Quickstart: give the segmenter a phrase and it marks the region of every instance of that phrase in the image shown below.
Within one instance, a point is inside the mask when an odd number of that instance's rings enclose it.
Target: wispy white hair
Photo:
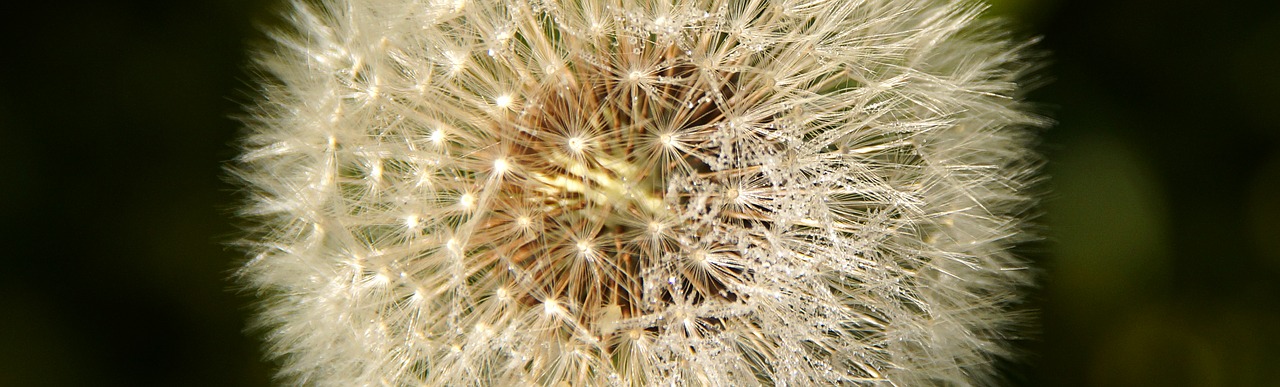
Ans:
[[[259,54],[264,86],[236,172],[252,193],[245,212],[257,225],[248,240],[253,255],[239,277],[263,296],[261,318],[285,380],[312,385],[573,385],[971,385],[991,382],[994,360],[1007,354],[1021,288],[1031,283],[1027,268],[1009,249],[1021,241],[1037,160],[1029,148],[1039,117],[1026,113],[1016,83],[1028,67],[1024,47],[976,16],[980,8],[964,2],[913,0],[326,0],[293,8],[293,29],[274,35],[279,44]]]

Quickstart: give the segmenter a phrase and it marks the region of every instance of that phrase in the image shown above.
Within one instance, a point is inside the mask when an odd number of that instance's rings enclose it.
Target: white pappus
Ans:
[[[263,95],[252,109],[244,153],[233,170],[251,196],[243,214],[255,224],[245,241],[253,256],[237,277],[262,296],[260,319],[285,381],[313,385],[572,385],[648,386],[653,385],[967,385],[991,383],[994,359],[1008,355],[1007,336],[1016,333],[1018,290],[1032,282],[1026,264],[1009,250],[1029,238],[1024,229],[1039,160],[1030,148],[1043,119],[1027,112],[1016,83],[1031,65],[1025,46],[976,16],[981,7],[967,2],[914,0],[325,0],[293,7],[291,29],[274,34],[276,45],[259,53]]]

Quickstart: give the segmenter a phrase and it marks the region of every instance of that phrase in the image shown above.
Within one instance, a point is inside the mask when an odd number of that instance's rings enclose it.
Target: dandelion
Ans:
[[[1005,355],[1019,287],[1030,283],[1025,264],[1008,250],[1026,238],[1021,230],[1035,164],[1029,129],[1042,121],[1024,112],[1014,83],[1027,66],[1022,49],[977,16],[977,5],[919,0],[604,0],[328,0],[294,8],[292,30],[275,35],[279,45],[259,57],[266,81],[236,173],[253,195],[244,213],[258,224],[248,242],[253,255],[239,277],[264,297],[261,314],[273,355],[282,359],[281,377],[296,383],[343,386],[368,385],[884,385],[983,384],[992,380],[992,360]]]

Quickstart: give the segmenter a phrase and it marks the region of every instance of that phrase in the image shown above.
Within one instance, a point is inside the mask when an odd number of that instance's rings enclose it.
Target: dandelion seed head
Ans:
[[[671,2],[510,0],[496,1],[325,0],[295,7],[294,31],[279,34],[280,48],[263,53],[259,63],[270,76],[237,172],[256,197],[244,212],[262,225],[240,278],[268,297],[261,317],[287,380],[316,385],[964,385],[990,382],[993,359],[1006,355],[1019,288],[1029,283],[1026,264],[1008,250],[1028,238],[1022,230],[1037,166],[1030,129],[1044,121],[1026,112],[1015,85],[1028,66],[1019,43],[975,19],[977,6],[933,0],[809,1],[696,0]]]

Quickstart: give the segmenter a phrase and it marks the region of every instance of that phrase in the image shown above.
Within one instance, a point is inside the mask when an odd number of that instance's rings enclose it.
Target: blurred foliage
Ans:
[[[0,85],[0,202],[5,247],[0,278],[0,386],[244,386],[268,384],[272,366],[262,361],[257,340],[244,334],[248,296],[237,296],[227,279],[241,255],[223,246],[235,235],[229,214],[236,194],[223,180],[223,163],[233,157],[239,90],[246,90],[245,42],[258,33],[252,23],[267,20],[263,2],[251,0],[211,1],[7,2],[0,10],[9,20],[0,26],[8,40]]]
[[[1049,247],[1041,260],[1045,273],[1039,304],[1044,327],[1030,364],[1021,371],[1027,385],[1060,386],[1243,386],[1280,385],[1280,332],[1268,328],[1280,323],[1280,266],[1275,258],[1280,253],[1280,123],[1274,107],[1280,98],[1276,68],[1280,68],[1280,2],[1236,1],[1214,5],[1150,0],[1070,1],[1021,1],[1019,6],[997,6],[1027,31],[1045,36],[1042,47],[1052,52],[1052,65],[1045,69],[1052,82],[1029,96],[1060,124],[1048,132],[1042,151],[1048,156],[1051,194],[1044,205]]]
[[[990,9],[1027,36],[1040,35],[1052,61],[1041,74],[1052,81],[1028,96],[1059,124],[1047,132],[1042,150],[1048,157],[1045,210],[1046,243],[1027,248],[1043,269],[1043,285],[1032,304],[1043,316],[1040,337],[1028,345],[1026,362],[1008,367],[1012,384],[1044,386],[1203,386],[1280,385],[1280,261],[1280,55],[1280,2],[1239,0],[1219,3],[1143,0],[997,0]],[[238,194],[223,179],[222,164],[234,156],[238,106],[252,91],[244,50],[263,36],[254,26],[272,22],[274,2],[243,0],[176,2],[138,0],[76,4],[45,2],[0,6],[0,13],[19,20],[0,27],[11,40],[0,83],[0,225],[7,246],[0,290],[0,386],[57,385],[119,385],[248,386],[269,384],[272,364],[262,361],[257,338],[245,329],[251,297],[238,294],[227,279],[241,255],[225,246],[235,235],[231,210]]]

